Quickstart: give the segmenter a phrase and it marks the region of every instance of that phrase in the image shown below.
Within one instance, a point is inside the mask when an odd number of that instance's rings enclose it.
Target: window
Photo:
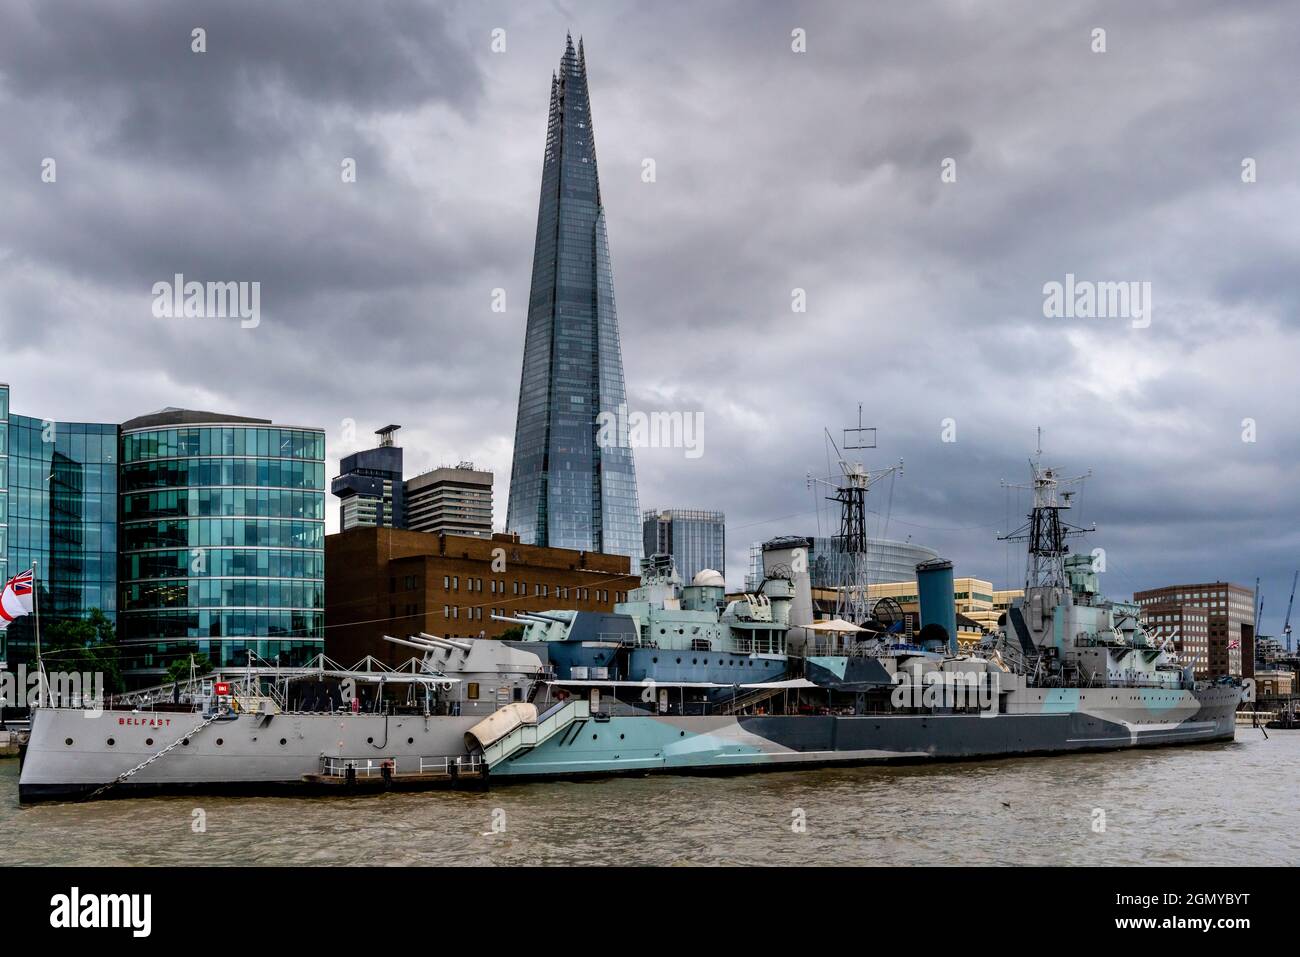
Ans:
[[[477,700],[479,697],[479,682],[469,682],[467,685],[466,697],[470,700]]]

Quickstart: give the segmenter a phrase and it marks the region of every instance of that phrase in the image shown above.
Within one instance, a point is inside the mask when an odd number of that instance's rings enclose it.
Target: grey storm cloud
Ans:
[[[219,409],[326,427],[332,462],[385,422],[399,422],[411,469],[468,458],[497,471],[497,520],[504,518],[549,85],[568,31],[584,36],[631,406],[701,413],[705,454],[650,448],[636,454],[642,507],[715,507],[728,512],[728,581],[741,583],[751,543],[777,534],[831,532],[833,516],[806,478],[831,473],[824,436],[863,418],[881,429],[870,467],[905,460],[904,474],[872,494],[874,531],[929,544],[955,560],[959,572],[1014,584],[1023,561],[998,540],[1026,505],[1001,482],[1023,482],[1040,425],[1048,457],[1068,472],[1094,471],[1080,500],[1079,522],[1097,525],[1113,594],[1184,579],[1263,580],[1266,596],[1284,594],[1300,555],[1297,236],[1300,26],[1283,3],[796,3],[253,2],[0,2],[0,327],[7,345],[0,371],[19,413],[114,422],[169,404]],[[150,288],[173,277],[262,283],[262,325],[153,318]],[[1071,274],[1096,281],[1150,281],[1153,321],[1045,319],[1042,286]],[[193,28],[207,30],[207,53],[191,52]],[[791,312],[792,289],[805,290],[808,312]],[[793,29],[806,30],[807,53],[791,52]],[[1256,160],[1258,182],[1242,183],[1243,159]],[[44,159],[57,160],[57,182],[41,182]],[[944,159],[956,160],[957,182],[940,182]],[[341,182],[343,159],[356,160],[357,182]],[[1106,30],[1107,52],[1091,51],[1093,29]],[[1241,441],[1244,419],[1256,422],[1258,441]],[[495,289],[505,290],[506,312],[491,311]],[[643,160],[655,160],[655,182],[642,181]],[[954,421],[957,441],[940,441],[945,420]]]

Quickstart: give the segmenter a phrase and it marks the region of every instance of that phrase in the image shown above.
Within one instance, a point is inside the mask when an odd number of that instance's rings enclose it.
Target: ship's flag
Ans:
[[[32,613],[34,574],[31,568],[8,580],[0,596],[0,630],[5,630],[15,618]]]

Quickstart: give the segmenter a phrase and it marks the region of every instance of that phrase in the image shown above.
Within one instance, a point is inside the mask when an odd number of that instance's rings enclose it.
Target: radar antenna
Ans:
[[[1062,519],[1062,513],[1073,507],[1071,500],[1077,492],[1077,487],[1092,474],[1090,469],[1086,474],[1067,478],[1060,476],[1057,469],[1042,464],[1041,427],[1038,431],[1038,448],[1030,461],[1032,481],[1028,484],[1002,483],[1004,487],[1033,491],[1033,505],[1026,524],[1009,534],[998,536],[1000,541],[1028,542],[1025,590],[1038,587],[1067,587],[1063,560],[1069,551],[1067,539],[1095,530],[1069,524]]]

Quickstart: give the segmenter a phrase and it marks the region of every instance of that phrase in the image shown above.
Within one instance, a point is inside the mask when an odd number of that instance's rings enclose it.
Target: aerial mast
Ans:
[[[843,430],[841,443],[837,444],[827,428],[826,435],[840,467],[841,475],[838,484],[831,486],[830,481],[816,480],[834,489],[827,499],[840,503],[840,531],[833,539],[837,559],[835,617],[859,625],[867,620],[868,556],[868,540],[866,520],[866,497],[870,487],[882,478],[902,471],[902,463],[883,469],[869,471],[861,461],[849,461],[845,453],[876,449],[876,428],[862,425],[862,406],[859,402],[858,425]]]
[[[1038,447],[1031,461],[1031,482],[1027,484],[1002,483],[1005,487],[1029,490],[1033,492],[1033,505],[1026,524],[1015,531],[998,538],[1003,541],[1022,541],[1028,543],[1025,583],[1026,590],[1048,587],[1068,588],[1063,561],[1070,550],[1066,539],[1084,534],[1090,530],[1063,521],[1062,514],[1070,509],[1078,486],[1092,474],[1091,470],[1080,476],[1062,477],[1054,467],[1042,465],[1041,427],[1038,431]]]

